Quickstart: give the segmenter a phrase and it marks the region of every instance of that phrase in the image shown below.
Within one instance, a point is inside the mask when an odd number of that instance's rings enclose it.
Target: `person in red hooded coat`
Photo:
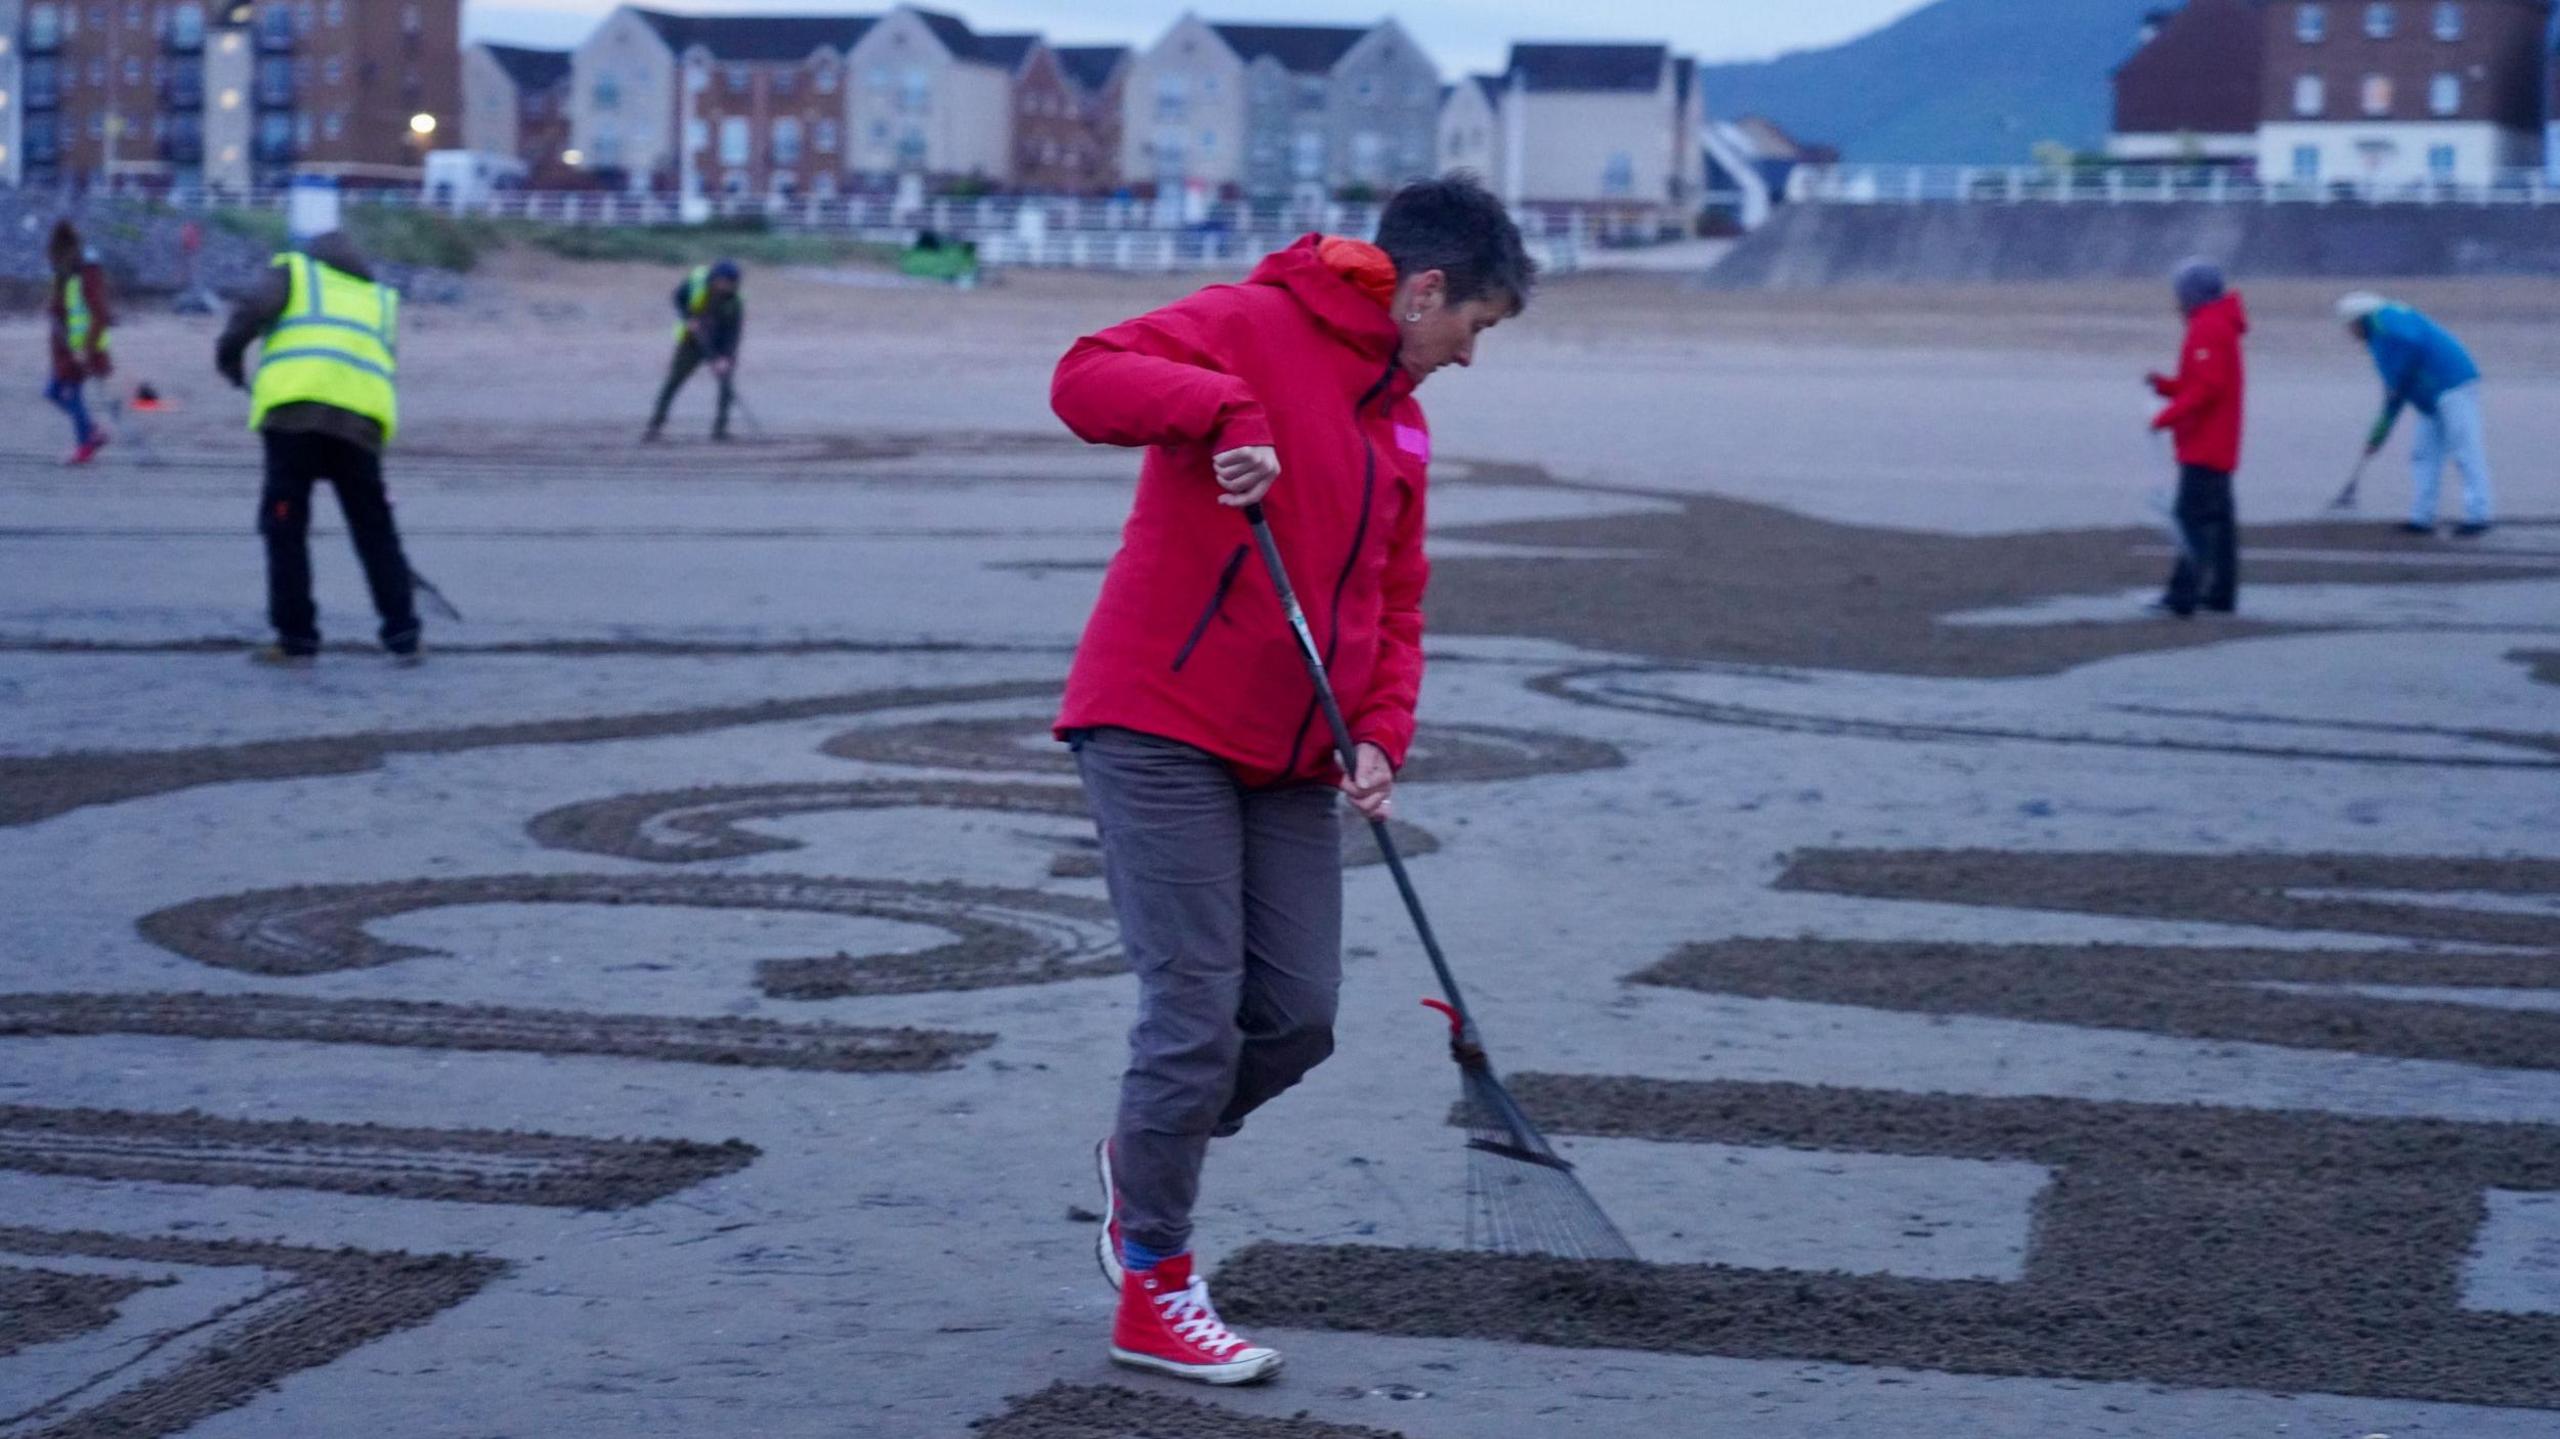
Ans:
[[[2186,619],[2199,607],[2223,614],[2237,609],[2239,537],[2233,486],[2240,459],[2245,410],[2245,366],[2242,345],[2250,324],[2240,295],[2229,290],[2222,269],[2209,260],[2193,259],[2179,267],[2172,287],[2188,325],[2177,375],[2152,374],[2148,382],[2168,403],[2153,420],[2153,430],[2172,433],[2181,473],[2174,515],[2184,540],[2158,609]]]
[[[1277,1370],[1281,1357],[1223,1327],[1190,1263],[1191,1212],[1207,1147],[1330,1055],[1341,963],[1340,792],[1366,817],[1385,817],[1410,743],[1423,669],[1424,515],[1431,433],[1413,391],[1440,368],[1471,364],[1479,335],[1524,306],[1536,271],[1500,202],[1463,175],[1408,185],[1385,206],[1375,243],[1310,235],[1265,259],[1245,283],[1221,285],[1077,341],[1055,370],[1052,408],[1085,441],[1147,449],[1130,515],[1072,666],[1056,733],[1073,746],[1104,849],[1106,879],[1141,999],[1113,1133],[1095,1151],[1107,1210],[1097,1258],[1120,1297],[1110,1353],[1119,1362],[1212,1383],[1250,1382]],[[1262,505],[1357,741],[1355,773],[1342,774],[1272,582],[1257,564],[1244,506]]]

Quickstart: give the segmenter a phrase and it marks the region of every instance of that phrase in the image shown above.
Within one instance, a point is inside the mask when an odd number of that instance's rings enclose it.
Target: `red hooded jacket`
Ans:
[[[2240,295],[2230,292],[2198,308],[2189,319],[2179,370],[2174,378],[2153,376],[2154,389],[2170,402],[2153,421],[2153,429],[2173,432],[2178,462],[2232,473],[2239,468],[2245,408],[2245,367],[2241,342],[2250,325]]]
[[[1211,457],[1239,446],[1276,445],[1282,472],[1263,506],[1356,738],[1377,745],[1400,767],[1410,744],[1423,667],[1421,604],[1429,570],[1423,547],[1428,428],[1397,355],[1400,334],[1389,312],[1393,266],[1374,245],[1310,235],[1265,259],[1245,284],[1212,286],[1170,306],[1077,341],[1054,373],[1052,408],[1087,442],[1148,447],[1131,512],[1070,673],[1057,730],[1116,726],[1175,740],[1220,756],[1247,785],[1338,778],[1330,735],[1241,510],[1221,505]]]

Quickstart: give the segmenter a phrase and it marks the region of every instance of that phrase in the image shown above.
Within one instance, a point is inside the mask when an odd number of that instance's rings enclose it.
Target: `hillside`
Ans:
[[[2140,20],[2163,0],[1942,0],[1871,35],[1828,49],[1795,53],[1762,63],[1704,67],[1708,107],[1719,117],[1766,114],[1803,139],[1836,143],[1853,162],[1979,164],[2024,163],[2037,142],[2051,140],[2094,150],[2106,133],[2111,105],[2109,74],[2133,51]]]

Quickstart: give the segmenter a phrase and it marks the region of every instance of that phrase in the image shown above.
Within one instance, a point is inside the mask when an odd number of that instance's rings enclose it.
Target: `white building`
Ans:
[[[1704,106],[1693,61],[1659,44],[1515,44],[1498,107],[1503,129],[1497,188],[1510,205],[1571,209],[1621,223],[1678,226],[1693,213],[1702,186]]]
[[[1501,104],[1507,83],[1502,75],[1475,75],[1461,79],[1443,100],[1439,124],[1439,168],[1442,174],[1470,172],[1490,185],[1499,183],[1506,172]]]

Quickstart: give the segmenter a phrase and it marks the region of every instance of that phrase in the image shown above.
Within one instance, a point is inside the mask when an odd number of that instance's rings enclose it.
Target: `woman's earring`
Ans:
[[[1417,323],[1422,319],[1422,313],[1416,310],[1408,312],[1407,319],[1408,323]]]

